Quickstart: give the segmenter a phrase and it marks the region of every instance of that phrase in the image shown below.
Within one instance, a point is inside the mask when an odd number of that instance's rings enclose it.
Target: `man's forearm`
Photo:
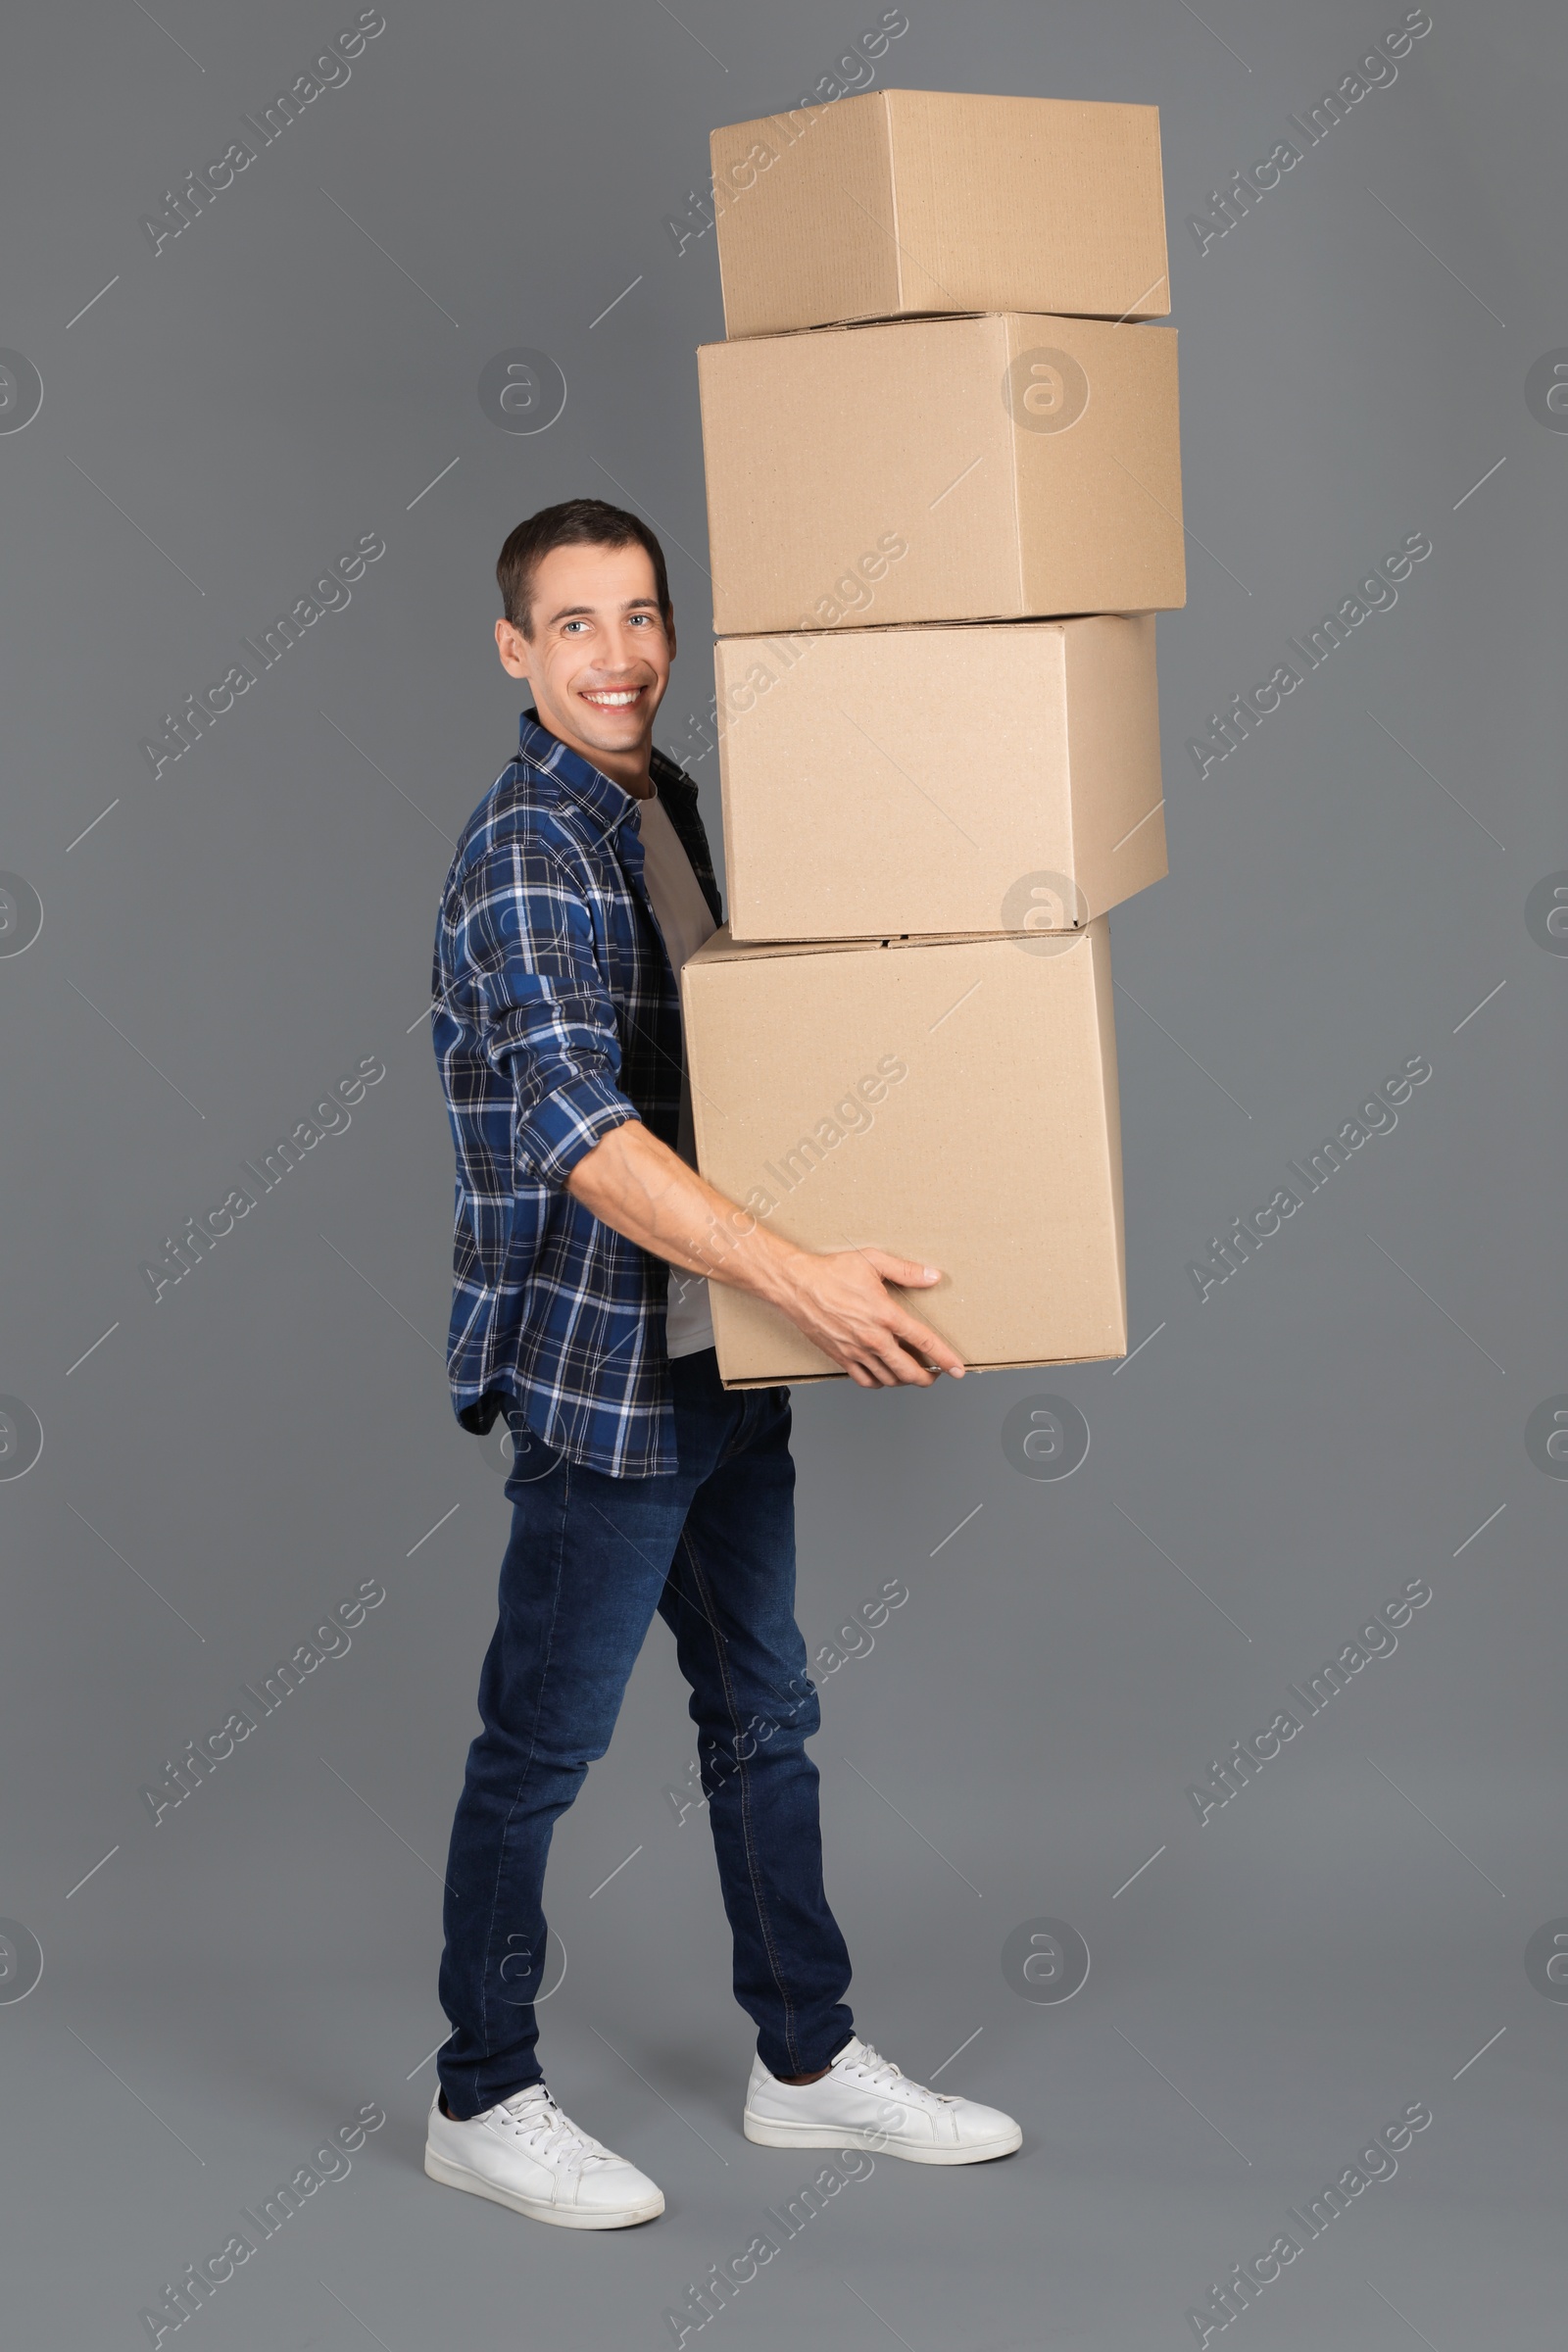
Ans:
[[[928,1385],[939,1370],[962,1377],[963,1361],[947,1342],[908,1312],[898,1292],[931,1287],[942,1279],[937,1269],[868,1247],[820,1253],[801,1248],[765,1228],[757,1216],[725,1198],[633,1118],[612,1129],[574,1167],[565,1184],[575,1200],[620,1234],[682,1269],[751,1293],[783,1310],[812,1344],[860,1386]]]
[[[631,1240],[681,1268],[750,1292],[774,1303],[784,1303],[789,1263],[807,1254],[718,1192],[637,1120],[628,1120],[609,1132],[572,1171],[565,1188],[594,1214]]]

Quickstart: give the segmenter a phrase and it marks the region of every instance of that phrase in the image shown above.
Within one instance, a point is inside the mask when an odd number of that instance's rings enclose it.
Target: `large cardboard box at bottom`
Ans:
[[[976,1369],[1120,1357],[1127,1343],[1118,1095],[1106,918],[1075,933],[880,944],[739,946],[721,929],[684,966],[681,984],[699,1162],[708,1180],[777,1233],[814,1250],[876,1247],[942,1269],[938,1286],[906,1294],[909,1307]],[[731,1389],[844,1376],[779,1310],[717,1281],[710,1287],[720,1376]]]

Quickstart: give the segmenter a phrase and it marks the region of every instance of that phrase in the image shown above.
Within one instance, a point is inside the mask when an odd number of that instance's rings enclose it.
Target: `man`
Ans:
[[[444,887],[433,966],[434,1039],[457,1154],[455,1291],[448,1364],[459,1422],[482,1435],[504,1410],[514,1436],[513,1525],[449,1860],[440,1999],[455,2031],[441,2049],[424,2164],[430,2178],[572,2229],[625,2227],[662,2212],[656,2183],[573,2125],[545,2086],[534,2046],[547,1934],[540,1893],[553,1826],[609,1743],[627,1679],[656,1609],[672,1632],[686,1681],[734,1953],[734,1990],[759,2030],[742,2127],[750,2140],[785,2147],[872,2145],[927,2165],[968,2163],[1010,2153],[1022,2136],[1009,2116],[915,2085],[857,2035],[845,1996],[851,1963],[822,1887],[817,1773],[804,1746],[820,1718],[794,1614],[793,1481],[788,1390],[726,1394],[716,1371],[706,1286],[726,1281],[776,1305],[860,1387],[927,1386],[963,1363],[898,1297],[939,1274],[875,1250],[814,1254],[766,1230],[696,1173],[677,974],[721,915],[694,785],[651,741],[676,644],[662,550],[641,519],[594,499],[544,509],[510,534],[496,568],[506,611],[495,631],[502,667],[532,690],[516,755],[466,825]]]

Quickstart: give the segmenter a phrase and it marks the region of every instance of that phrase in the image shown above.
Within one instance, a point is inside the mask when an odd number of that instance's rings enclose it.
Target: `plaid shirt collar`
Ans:
[[[547,729],[531,707],[520,714],[518,759],[554,777],[560,789],[591,813],[608,839],[638,806],[634,797]]]
[[[518,760],[555,777],[557,785],[596,820],[604,838],[609,841],[640,806],[637,799],[549,731],[531,706],[520,714]],[[722,906],[705,830],[698,812],[698,789],[684,769],[654,746],[651,751],[650,769],[657,793],[687,855],[715,922],[722,922]],[[637,825],[614,841],[614,849],[645,901],[647,896],[643,875],[643,846]]]

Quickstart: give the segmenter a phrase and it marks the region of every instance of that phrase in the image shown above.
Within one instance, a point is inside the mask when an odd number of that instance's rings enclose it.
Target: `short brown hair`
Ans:
[[[671,612],[665,560],[657,536],[636,514],[595,498],[576,498],[540,511],[512,529],[495,566],[507,620],[531,641],[531,606],[535,573],[543,558],[559,546],[587,543],[614,549],[640,543],[649,556],[654,570],[658,603],[667,619]]]

